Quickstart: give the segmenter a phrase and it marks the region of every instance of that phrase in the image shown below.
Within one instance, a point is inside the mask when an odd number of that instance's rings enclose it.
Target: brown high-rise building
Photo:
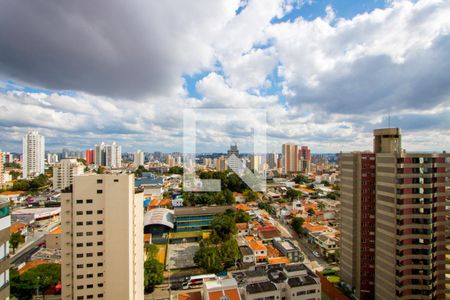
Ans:
[[[282,147],[282,168],[283,174],[285,174],[290,175],[288,174],[298,173],[300,170],[299,163],[299,159],[298,155],[299,151],[298,149],[298,145],[294,144],[283,144]]]
[[[341,271],[343,280],[354,288],[355,294],[362,299],[373,293],[376,299],[445,299],[445,210],[446,188],[449,184],[446,180],[449,175],[450,155],[445,153],[406,153],[401,148],[401,138],[399,128],[387,128],[374,131],[374,153],[361,153],[341,154],[341,194],[342,207],[341,222],[342,226]],[[373,232],[369,229],[375,223],[375,243],[373,243]],[[372,216],[375,207],[375,218]]]
[[[340,258],[341,266],[341,276],[342,280],[350,285],[354,288],[355,293],[359,299],[367,299],[374,294],[374,285],[375,279],[374,275],[375,265],[374,257],[375,247],[375,154],[368,152],[355,152],[340,154],[341,181],[340,179],[341,193],[341,254]]]

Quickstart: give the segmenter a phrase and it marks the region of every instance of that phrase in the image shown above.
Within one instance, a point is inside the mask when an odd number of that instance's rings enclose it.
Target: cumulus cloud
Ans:
[[[117,0],[91,3],[80,1],[0,1],[0,79],[13,80],[18,84],[13,90],[0,80],[0,147],[18,149],[22,135],[28,128],[37,128],[47,136],[48,146],[55,148],[65,146],[80,148],[91,146],[101,140],[115,140],[122,143],[127,151],[139,148],[149,150],[182,150],[183,108],[210,109],[267,109],[268,151],[279,151],[280,143],[291,142],[310,145],[314,151],[363,150],[371,147],[371,132],[374,128],[387,126],[387,114],[391,115],[391,124],[405,129],[405,148],[413,150],[440,150],[450,148],[449,134],[450,90],[450,2],[441,0],[389,1],[384,8],[358,14],[349,19],[340,18],[338,9],[328,5],[320,17],[310,20],[301,17],[280,21],[295,8],[301,12],[303,5],[315,5],[312,1],[285,0],[213,1],[128,1],[126,6]],[[198,145],[205,151],[223,151],[230,142],[238,142],[246,151],[250,151],[251,126],[256,126],[244,112],[236,110],[233,123],[216,120],[201,124]],[[202,74],[193,85],[198,97],[191,99],[182,76]],[[20,86],[28,85],[55,90],[49,93],[20,90]],[[61,90],[75,91],[68,94],[57,93]]]

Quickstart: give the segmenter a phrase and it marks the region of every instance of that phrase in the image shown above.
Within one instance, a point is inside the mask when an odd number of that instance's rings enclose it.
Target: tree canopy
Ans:
[[[15,297],[20,300],[27,300],[32,298],[38,287],[40,295],[41,294],[51,287],[56,285],[61,279],[61,268],[59,264],[43,264],[35,267],[27,271],[21,275],[14,269],[10,269],[11,289],[11,295]]]
[[[301,234],[304,233],[303,224],[306,221],[302,218],[300,217],[296,217],[292,219],[292,224],[291,222],[292,227],[297,234]]]
[[[183,167],[177,166],[172,166],[174,167],[170,167],[168,171],[169,174],[177,174],[182,175],[183,173]]]
[[[16,233],[11,234],[9,242],[13,250],[13,253],[15,253],[15,251],[20,244],[25,242],[25,240],[23,236],[18,232],[14,232]]]
[[[163,272],[164,274],[164,265],[157,260],[156,257],[158,252],[158,248],[155,244],[150,244],[147,248],[147,259],[144,264],[144,287],[146,292],[150,292],[153,291],[155,285],[163,283],[164,279]]]
[[[286,192],[286,196],[290,199],[293,200],[301,196],[303,194],[299,191],[294,189],[290,189]]]

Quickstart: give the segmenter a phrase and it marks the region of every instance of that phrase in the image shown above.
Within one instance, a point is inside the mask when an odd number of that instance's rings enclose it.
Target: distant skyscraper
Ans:
[[[61,218],[62,230],[62,255],[63,259],[62,268],[62,299],[111,299],[144,300],[144,276],[143,269],[144,265],[143,222],[143,193],[135,191],[134,180],[134,175],[125,174],[115,175],[109,174],[95,175],[91,174],[74,177],[72,192],[62,194],[62,209],[63,213]]]
[[[54,164],[58,162],[59,160],[58,154],[54,153],[48,153],[47,156],[47,160],[48,164]]]
[[[5,157],[5,153],[1,151],[1,148],[0,150],[0,183],[4,183],[4,169]]]
[[[292,144],[283,144],[282,147],[282,165],[283,173],[285,174],[298,173],[300,170],[299,166],[298,151],[298,145]]]
[[[270,169],[274,169],[277,168],[277,163],[278,155],[275,153],[268,153],[267,156],[267,163]]]
[[[300,150],[299,151],[300,169],[302,172],[307,174],[308,173],[311,171],[311,150],[306,146],[301,146]]]
[[[87,149],[85,152],[85,158],[87,166],[92,165],[90,164],[95,164],[95,150],[91,149]]]
[[[227,161],[225,157],[224,156],[220,156],[220,157],[216,159],[216,170],[221,172],[227,170]]]
[[[137,167],[142,165],[143,167],[144,163],[144,152],[140,150],[137,150],[134,155],[134,165]]]
[[[23,175],[21,176],[25,179],[30,177],[34,177],[44,173],[45,169],[45,138],[36,131],[29,131],[23,138],[23,144],[22,169]]]
[[[120,168],[122,163],[122,155],[121,146],[114,142],[110,145],[106,144],[103,142],[100,144],[95,144],[95,165],[100,166],[106,166],[112,168]]]
[[[73,181],[74,176],[82,175],[84,172],[84,165],[76,159],[62,159],[60,162],[55,164],[53,168],[53,188],[56,189],[62,190],[71,185]]]
[[[228,160],[228,167],[233,170],[239,170],[242,168],[242,164],[239,158],[239,151],[236,143],[235,145],[230,145],[230,149],[227,152],[227,159],[228,159],[232,156],[230,155],[235,155],[237,159],[232,160]]]
[[[341,278],[354,288],[358,298],[393,299],[420,299],[445,299],[445,235],[446,215],[445,208],[447,180],[450,174],[450,155],[446,153],[408,153],[401,149],[401,137],[399,128],[388,128],[374,130],[374,153],[359,152],[340,155],[341,180]]]

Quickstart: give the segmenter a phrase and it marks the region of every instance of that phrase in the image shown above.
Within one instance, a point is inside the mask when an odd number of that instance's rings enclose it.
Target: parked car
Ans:
[[[319,258],[320,256],[320,254],[316,251],[314,251],[312,252],[315,257]]]

